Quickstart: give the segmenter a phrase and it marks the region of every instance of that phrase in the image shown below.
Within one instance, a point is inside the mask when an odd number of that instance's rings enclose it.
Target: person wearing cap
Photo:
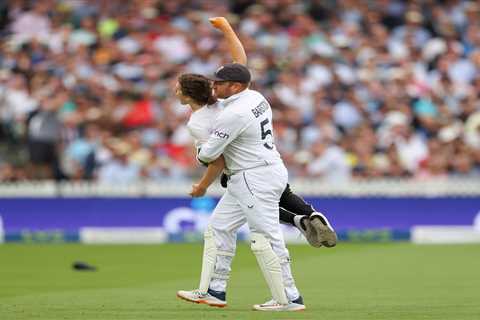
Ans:
[[[272,300],[262,304],[253,305],[255,310],[268,311],[295,311],[305,309],[302,298],[294,282],[290,267],[290,260],[279,222],[279,204],[280,198],[287,185],[288,173],[274,144],[272,124],[272,111],[268,102],[259,92],[249,89],[251,75],[246,66],[240,63],[230,63],[222,66],[217,70],[212,78],[215,95],[222,100],[223,110],[218,114],[209,138],[202,146],[197,156],[199,161],[207,165],[223,156],[229,175],[227,190],[217,205],[205,233],[205,242],[200,285],[198,290],[177,292],[177,296],[186,300],[221,307],[226,306],[226,289],[232,260],[235,253],[237,230],[247,222],[251,232],[251,248],[255,255],[272,295]]]
[[[237,230],[246,222],[249,226],[252,240],[251,247],[256,256],[272,295],[272,300],[262,304],[254,305],[254,309],[264,311],[294,311],[306,309],[291,274],[289,254],[284,241],[278,217],[279,203],[281,195],[287,184],[288,174],[274,143],[272,124],[272,113],[269,103],[259,92],[249,89],[251,74],[245,65],[238,63],[229,63],[220,67],[211,78],[216,97],[222,99],[223,110],[217,117],[211,134],[208,140],[202,147],[197,156],[200,162],[207,164],[223,156],[230,175],[226,193],[222,197],[214,211],[209,226],[216,242],[216,249],[224,254],[217,256],[213,269],[214,275],[209,284],[208,293],[221,299],[225,294],[230,266],[235,250]]]
[[[176,86],[175,93],[182,105],[189,105],[192,110],[187,125],[190,134],[194,139],[196,150],[200,150],[203,143],[207,141],[212,129],[212,122],[222,109],[217,98],[213,95],[211,81],[203,75],[187,73],[179,76]],[[291,190],[288,183],[282,194],[280,202],[279,218],[281,223],[291,225],[299,230],[313,247],[334,247],[336,243],[336,235],[327,218],[324,214],[316,210],[313,206]],[[210,19],[211,24],[222,32],[228,44],[229,51],[234,61],[245,66],[247,62],[247,57],[243,46],[230,24],[224,17],[216,17]],[[227,171],[223,156],[219,156],[215,161],[210,163],[198,183],[193,184],[190,194],[193,197],[200,197],[204,195],[209,187],[222,171]],[[221,185],[226,188],[229,179],[224,172],[221,177]]]
[[[197,150],[200,150],[202,145],[207,142],[212,128],[212,123],[221,110],[220,104],[211,93],[211,85],[210,80],[203,76],[198,74],[182,74],[178,79],[175,92],[177,97],[182,105],[187,105],[193,110],[187,123],[187,129],[194,140],[194,144]],[[309,244],[316,248],[325,247],[334,247],[336,244],[336,238],[335,233],[329,224],[328,219],[321,213],[317,211],[311,204],[306,202],[303,198],[293,192],[288,184],[283,192],[280,201],[279,218],[281,223],[290,225],[297,228],[305,237]],[[214,161],[208,164],[207,168],[198,183],[194,183],[189,194],[193,197],[200,197],[205,195],[207,189],[224,170],[227,171],[223,156],[221,156]],[[221,178],[221,185],[226,189],[228,182],[228,176],[224,173]]]
[[[188,104],[192,109],[192,114],[188,122],[187,127],[195,140],[195,144],[198,150],[207,141],[211,131],[210,123],[222,109],[218,107],[219,103],[211,94],[210,85],[208,79],[201,75],[195,74],[182,74],[177,81],[176,94],[182,104]],[[325,216],[315,211],[313,207],[291,191],[288,184],[281,196],[279,212],[280,221],[298,228],[304,235],[310,244],[315,247],[333,247],[336,243],[336,235]],[[228,43],[233,60],[239,63],[230,64],[226,69],[220,67],[217,80],[223,81],[224,72],[231,73],[225,75],[235,82],[246,83],[250,82],[250,74],[246,66],[246,55],[241,43],[228,22],[224,17],[210,19],[211,23],[223,32]],[[224,159],[221,154],[215,161],[210,162],[200,182],[194,185],[190,194],[195,197],[204,195],[208,187],[225,167]],[[219,302],[216,297],[209,293],[215,294],[208,286],[209,282],[205,279],[197,291],[180,291],[176,294],[181,298],[188,301],[204,303],[215,306],[223,305],[223,302]],[[329,230],[327,238],[323,232],[318,232],[316,227],[310,222],[310,218],[317,220],[322,220],[329,225],[330,230],[321,222],[321,229]],[[210,227],[205,234],[205,248],[209,247],[209,242],[215,242],[215,236],[211,237],[213,232]],[[205,262],[202,267],[202,278],[206,278],[207,271]],[[229,258],[222,258],[223,252],[219,251],[216,257],[221,261]],[[204,260],[208,259],[204,252]],[[234,69],[232,74],[228,69]],[[222,185],[226,188],[226,183]]]

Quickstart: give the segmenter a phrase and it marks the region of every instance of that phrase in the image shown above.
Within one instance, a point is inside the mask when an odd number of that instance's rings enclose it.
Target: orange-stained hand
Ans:
[[[192,188],[189,194],[190,195],[193,197],[200,197],[205,195],[207,189],[203,187],[198,184],[194,184],[193,183]]]
[[[230,25],[228,21],[225,17],[212,17],[214,18],[210,18],[209,20],[213,27],[218,28],[216,29],[223,30]]]

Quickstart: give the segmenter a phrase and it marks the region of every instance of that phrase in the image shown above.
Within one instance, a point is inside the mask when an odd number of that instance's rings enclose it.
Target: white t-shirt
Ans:
[[[348,164],[346,158],[345,153],[339,146],[333,145],[329,146],[321,156],[313,160],[308,164],[307,168],[307,172],[312,175],[317,176],[322,176],[326,181],[334,183],[343,182],[348,180],[350,176],[350,168]]]
[[[223,108],[216,118],[212,131],[206,143],[204,143],[198,155],[198,159],[205,164],[213,161],[223,154],[226,165],[230,172],[234,173],[239,171],[282,162],[280,155],[275,147],[272,126],[272,110],[267,100],[257,91],[247,89],[222,101]]]
[[[196,149],[200,148],[208,139],[212,131],[213,125],[216,118],[221,110],[220,104],[218,101],[216,104],[210,105],[205,106],[197,110],[192,113],[187,124],[187,128],[194,140]]]

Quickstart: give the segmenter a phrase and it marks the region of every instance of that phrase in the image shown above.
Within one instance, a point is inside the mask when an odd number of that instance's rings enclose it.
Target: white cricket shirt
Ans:
[[[204,143],[197,157],[201,162],[208,163],[216,159],[222,154],[224,155],[226,166],[232,174],[239,171],[282,162],[281,158],[274,144],[274,139],[272,125],[272,110],[267,100],[257,91],[247,89],[226,99],[221,102],[223,106],[214,123],[212,131],[206,143]]]

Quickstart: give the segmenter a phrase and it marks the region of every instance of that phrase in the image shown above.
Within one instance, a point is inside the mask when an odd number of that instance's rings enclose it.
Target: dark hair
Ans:
[[[203,105],[207,104],[211,104],[215,102],[215,99],[212,95],[212,90],[211,81],[203,75],[195,74],[182,74],[178,80],[182,94],[183,94],[191,98],[196,102]]]

